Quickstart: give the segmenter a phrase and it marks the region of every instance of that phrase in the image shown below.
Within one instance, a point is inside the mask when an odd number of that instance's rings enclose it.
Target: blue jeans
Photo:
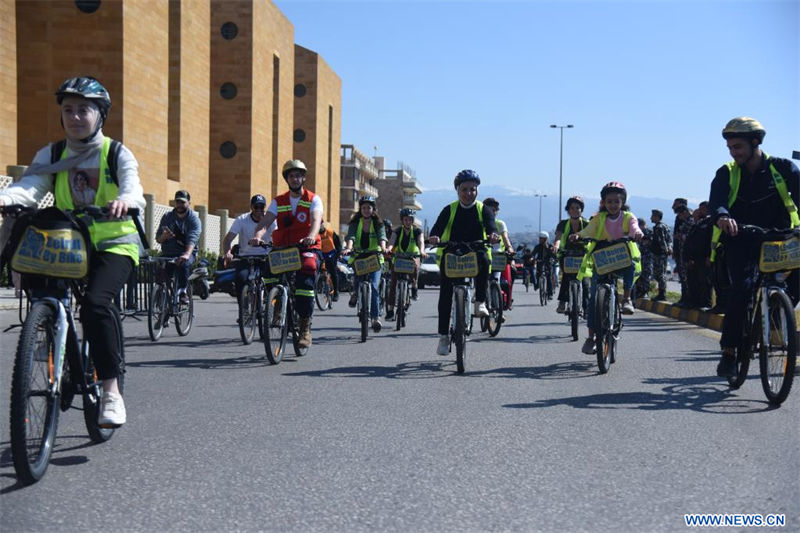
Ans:
[[[188,289],[188,279],[193,265],[196,259],[196,254],[193,253],[182,265],[177,265],[173,263],[168,263],[165,265],[167,274],[171,276],[174,271],[175,275],[175,285],[174,285],[176,292],[182,289]]]
[[[370,318],[374,319],[378,318],[380,309],[379,294],[379,285],[382,273],[379,269],[378,271],[362,276],[355,276],[355,282],[356,286],[354,290],[358,291],[358,286],[362,280],[367,279],[371,286]]]
[[[592,331],[596,330],[595,323],[595,304],[598,282],[600,276],[595,272],[592,277],[591,283],[590,294],[587,313],[587,327]],[[635,264],[632,264],[631,266],[619,272],[621,275],[623,282],[623,289],[628,290],[632,289],[635,272]]]

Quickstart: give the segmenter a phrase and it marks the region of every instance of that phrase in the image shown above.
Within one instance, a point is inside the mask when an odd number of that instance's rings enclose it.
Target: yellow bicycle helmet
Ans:
[[[288,161],[283,165],[282,174],[284,178],[287,178],[288,173],[292,170],[301,170],[305,176],[307,173],[307,169],[305,165],[301,160],[297,159],[293,159]]]
[[[728,122],[722,131],[722,135],[726,140],[735,137],[739,137],[756,138],[761,142],[766,134],[766,130],[758,120],[750,117],[737,117]]]

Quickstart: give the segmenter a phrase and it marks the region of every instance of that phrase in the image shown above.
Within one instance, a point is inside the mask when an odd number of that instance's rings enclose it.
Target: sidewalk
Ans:
[[[19,300],[15,295],[14,288],[0,288],[0,310],[18,310]]]

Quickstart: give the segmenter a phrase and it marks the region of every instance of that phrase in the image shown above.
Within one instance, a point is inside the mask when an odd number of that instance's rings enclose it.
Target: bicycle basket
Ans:
[[[356,276],[362,276],[381,270],[381,264],[377,255],[371,254],[365,257],[357,258],[353,261],[353,266]]]
[[[445,276],[449,278],[458,278],[473,277],[477,276],[479,270],[476,252],[471,251],[461,255],[454,253],[445,253],[443,260]]]
[[[619,270],[624,269],[631,266],[632,260],[627,242],[619,242],[619,243],[593,251],[592,256],[595,270],[598,274],[603,275]]]
[[[577,274],[579,271],[583,260],[583,256],[579,256],[565,255],[564,258],[563,272],[567,274]]]
[[[269,260],[270,271],[274,274],[280,274],[286,272],[296,271],[301,269],[302,265],[298,248],[293,247],[281,250],[277,250],[270,252],[268,256]]]
[[[83,223],[53,206],[39,211],[33,215],[23,229],[11,260],[11,268],[19,273],[40,275],[56,278],[79,279],[85,277],[88,273],[91,250],[91,242],[88,231]]]
[[[395,257],[394,262],[394,270],[396,273],[407,274],[413,274],[416,264],[414,260],[409,258]]]
[[[491,266],[492,272],[504,272],[508,263],[506,255],[502,252],[497,252],[492,255]]]
[[[800,268],[800,237],[796,234],[788,234],[784,240],[773,240],[774,235],[770,235],[770,240],[762,242],[760,250],[759,263],[759,270],[764,273],[792,270]]]

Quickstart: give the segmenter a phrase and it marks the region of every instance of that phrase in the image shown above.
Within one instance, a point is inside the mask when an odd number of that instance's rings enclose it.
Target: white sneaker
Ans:
[[[105,392],[102,397],[101,402],[101,408],[98,424],[101,426],[118,426],[123,425],[126,421],[126,411],[123,398],[120,394],[112,392]]]
[[[449,345],[449,335],[440,335],[440,337],[437,349],[437,355],[448,355],[450,350]]]
[[[474,307],[474,311],[473,315],[480,318],[489,317],[490,314],[486,306],[485,302],[475,302]]]

